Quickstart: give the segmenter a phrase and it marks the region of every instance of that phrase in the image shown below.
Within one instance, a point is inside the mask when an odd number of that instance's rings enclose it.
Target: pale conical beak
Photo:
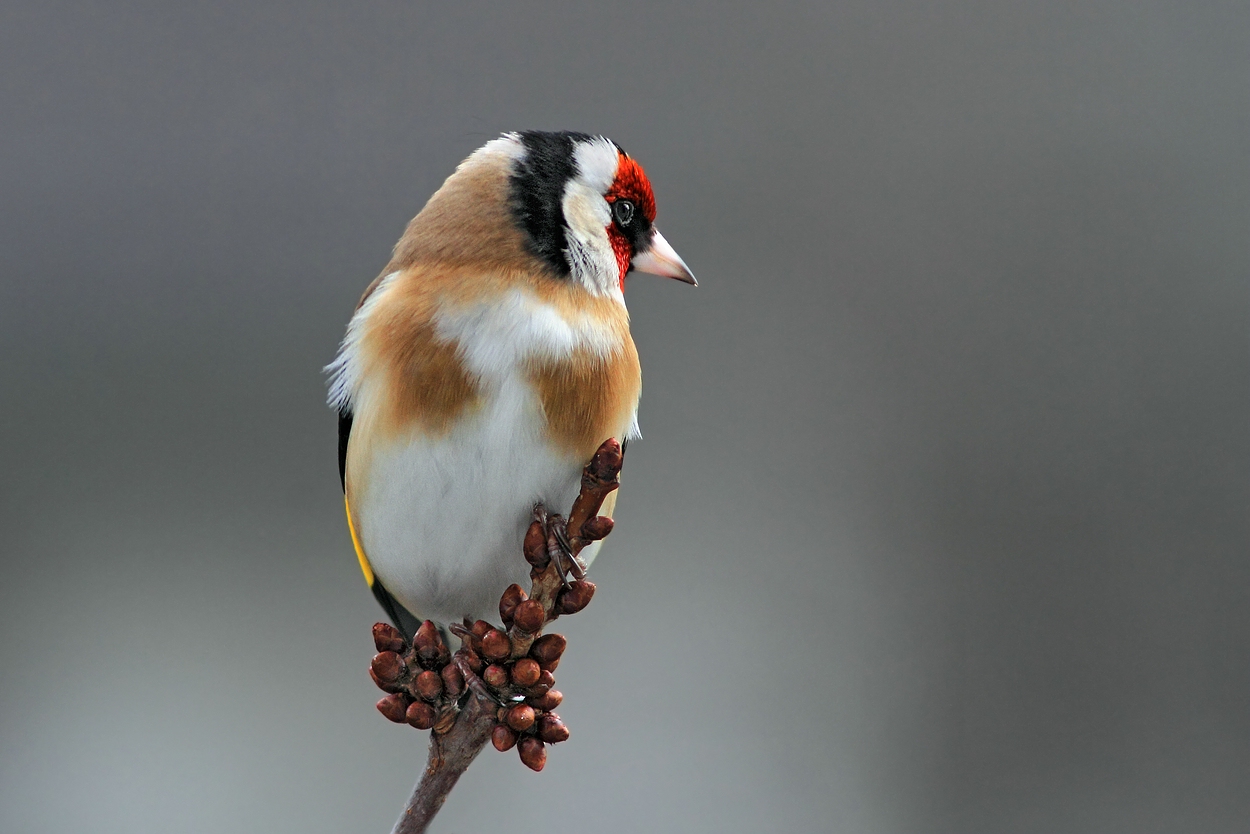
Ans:
[[[675,279],[696,286],[697,282],[694,276],[682,259],[665,239],[658,230],[653,230],[650,247],[646,252],[636,255],[631,262],[632,270]]]

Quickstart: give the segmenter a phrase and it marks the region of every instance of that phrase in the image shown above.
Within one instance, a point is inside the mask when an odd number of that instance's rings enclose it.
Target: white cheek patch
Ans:
[[[578,178],[567,182],[562,205],[566,227],[567,256],[573,278],[598,295],[620,296],[620,277],[615,255],[607,235],[607,227],[612,223],[610,209],[600,192],[592,189]]]
[[[577,174],[566,183],[562,203],[566,229],[567,257],[573,277],[593,293],[622,299],[619,270],[606,230],[612,223],[610,208],[603,195],[610,189],[615,179],[620,157],[617,147],[603,136],[576,143],[573,156]]]
[[[573,236],[583,243],[597,243],[600,239],[610,251],[606,230],[612,221],[609,205],[600,194],[579,181],[573,180],[566,184],[562,205],[566,225]]]

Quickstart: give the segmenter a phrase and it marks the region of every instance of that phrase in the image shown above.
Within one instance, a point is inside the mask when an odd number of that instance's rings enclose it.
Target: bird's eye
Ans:
[[[635,207],[631,201],[625,200],[618,200],[613,203],[612,209],[615,220],[620,227],[627,227],[631,224],[634,217]]]

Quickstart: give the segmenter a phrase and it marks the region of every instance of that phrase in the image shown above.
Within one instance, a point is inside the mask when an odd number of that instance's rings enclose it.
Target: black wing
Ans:
[[[338,432],[338,460],[341,484],[345,494],[345,471],[348,443],[353,421],[353,415],[346,405],[339,409]]]

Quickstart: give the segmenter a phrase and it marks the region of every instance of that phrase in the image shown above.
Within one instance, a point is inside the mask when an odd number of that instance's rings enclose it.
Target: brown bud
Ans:
[[[492,730],[491,740],[494,747],[500,752],[504,752],[510,749],[517,744],[517,735],[508,727],[498,723]]]
[[[373,627],[373,637],[377,651],[382,652],[388,651],[398,653],[403,651],[407,646],[407,642],[401,632],[388,623],[376,623]]]
[[[537,710],[547,711],[548,712],[557,708],[562,701],[562,693],[553,689],[540,696],[532,696],[527,698],[526,701]]]
[[[613,438],[608,438],[597,450],[588,468],[593,476],[602,481],[612,481],[618,476],[623,462],[623,452],[618,441]]]
[[[414,701],[407,708],[405,718],[408,723],[415,728],[423,730],[429,729],[434,725],[436,718],[435,712],[431,706],[420,701]]]
[[[585,521],[581,528],[581,538],[588,542],[598,541],[610,534],[614,526],[614,522],[612,518],[605,516],[598,516]]]
[[[443,681],[439,673],[427,670],[417,675],[412,684],[412,689],[415,694],[428,701],[435,701],[443,692]]]
[[[534,771],[541,771],[545,765],[546,759],[545,744],[534,736],[525,736],[519,740],[517,746],[521,762]]]
[[[530,648],[529,655],[550,671],[554,671],[555,665],[548,666],[548,664],[558,664],[561,657],[567,646],[567,639],[562,635],[553,633],[545,635],[537,639]]]
[[[519,733],[529,729],[535,722],[535,710],[527,704],[517,704],[509,709],[506,720],[508,725],[514,730]]]
[[[427,665],[432,664],[439,660],[441,656],[446,655],[447,651],[440,633],[432,620],[425,620],[419,628],[414,639],[414,645],[421,660]]]
[[[544,608],[539,601],[530,599],[520,603],[516,608],[513,617],[515,625],[520,630],[530,633],[536,633],[542,629],[546,619]]]
[[[555,676],[545,669],[539,672],[539,678],[536,683],[525,690],[525,695],[534,698],[547,694],[555,684]]]
[[[482,679],[490,686],[496,689],[501,689],[508,685],[509,680],[509,676],[505,667],[493,664],[486,668],[482,675]]]
[[[510,626],[513,621],[513,615],[518,605],[527,599],[527,595],[519,584],[513,584],[506,589],[500,599],[499,606],[499,612],[504,626]]]
[[[403,690],[403,686],[395,681],[391,682],[383,681],[377,674],[371,666],[369,670],[369,675],[377,687],[386,692],[391,693],[399,692]]]
[[[425,620],[418,629],[413,641],[414,645],[418,650],[435,646],[441,642],[441,637],[435,623],[431,620]]]
[[[485,637],[485,635],[495,628],[488,622],[484,620],[477,620],[472,625],[470,630],[478,639]]]
[[[454,663],[450,663],[442,668],[441,675],[443,686],[448,695],[453,698],[457,698],[463,693],[465,686],[464,678],[459,668]]]
[[[407,670],[406,665],[397,653],[390,651],[384,651],[374,656],[371,662],[371,669],[379,680],[385,683],[395,683]]]
[[[572,583],[559,596],[558,609],[560,614],[574,614],[585,608],[589,603],[595,592],[595,584],[587,580],[579,580]]]
[[[493,629],[482,638],[482,653],[488,659],[494,661],[505,659],[511,655],[511,644],[506,634],[496,629]]]
[[[550,558],[547,548],[546,535],[540,522],[534,521],[527,530],[523,544],[523,553],[528,563],[534,568],[541,571],[549,564]]]
[[[406,719],[406,711],[409,701],[404,695],[396,693],[385,696],[377,702],[376,706],[380,713],[389,720],[396,723],[404,723]]]
[[[511,680],[518,687],[527,688],[538,682],[541,670],[537,662],[531,658],[522,658],[513,665],[511,676]]]
[[[557,714],[547,713],[537,719],[537,733],[539,738],[546,743],[559,743],[568,739],[570,734],[568,729]]]

